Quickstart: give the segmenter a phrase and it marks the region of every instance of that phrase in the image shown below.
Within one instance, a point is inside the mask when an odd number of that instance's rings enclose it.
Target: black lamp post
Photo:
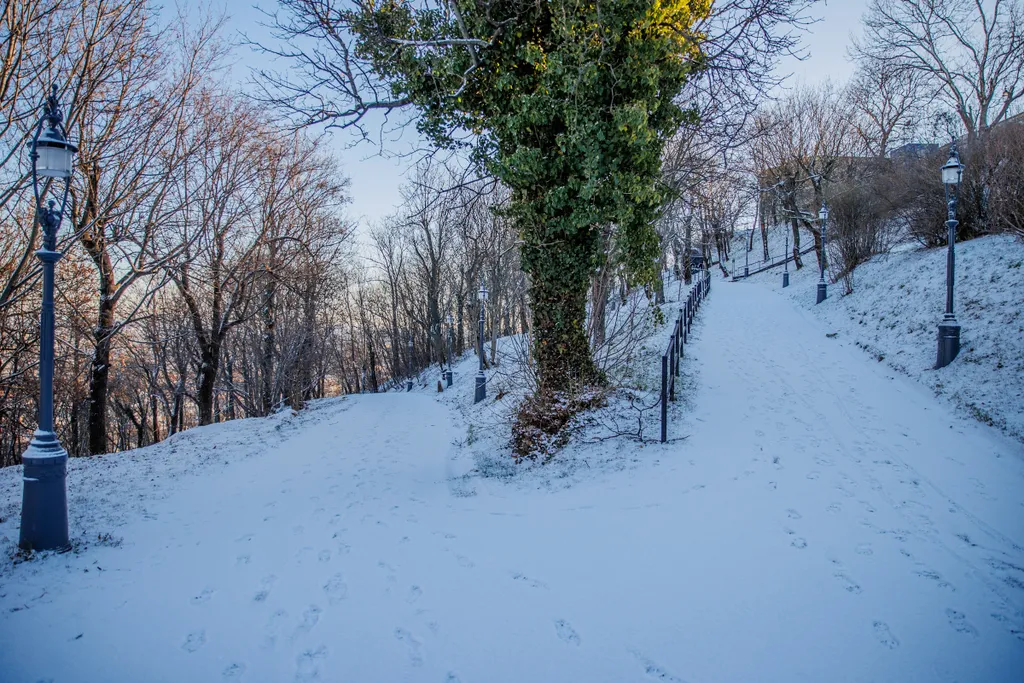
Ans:
[[[447,338],[447,345],[448,367],[445,378],[446,380],[447,387],[451,387],[453,382],[453,323],[454,325],[453,316],[449,313],[447,316],[448,331]]]
[[[69,543],[66,479],[67,452],[61,447],[54,428],[53,400],[54,348],[54,280],[55,264],[63,255],[56,251],[56,236],[66,207],[77,146],[69,142],[62,121],[64,115],[58,110],[55,85],[52,93],[47,99],[33,139],[29,144],[34,195],[38,220],[43,232],[43,245],[35,254],[42,264],[43,286],[40,326],[40,355],[39,372],[40,394],[38,427],[23,457],[23,500],[19,546],[24,549],[39,550],[67,548]],[[43,196],[52,188],[52,184],[64,180],[61,204],[60,209],[55,209],[55,202],[52,198],[43,205]],[[40,187],[40,176],[44,179],[44,187]]]
[[[940,171],[945,190],[947,209],[948,248],[947,252],[946,285],[946,305],[945,314],[938,328],[938,347],[936,369],[949,365],[957,357],[960,347],[960,326],[955,317],[953,308],[955,265],[955,241],[958,222],[955,217],[960,184],[964,167],[960,160],[955,139],[951,145],[949,159]]]
[[[827,221],[829,213],[828,209],[824,201],[818,215],[820,223],[821,239],[820,278],[817,288],[817,298],[816,303],[820,305],[827,297],[827,286],[824,275],[826,264],[826,237]]]
[[[479,332],[478,336],[479,342],[479,368],[475,383],[475,403],[482,401],[486,396],[486,378],[484,372],[484,340],[485,306],[488,296],[488,291],[483,281],[478,292],[478,299],[480,303]]]

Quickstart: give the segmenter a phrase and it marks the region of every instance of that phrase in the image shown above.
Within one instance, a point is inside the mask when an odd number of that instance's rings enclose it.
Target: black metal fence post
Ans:
[[[670,340],[669,349],[669,365],[667,369],[670,375],[675,375],[670,369],[674,369],[676,361],[676,356],[675,341],[674,337]],[[675,390],[674,383],[670,378],[668,381],[668,388],[669,400],[675,402]]]
[[[678,377],[680,373],[681,360],[684,354],[685,342],[685,337],[682,330],[681,317],[676,322],[676,343],[678,347],[675,370],[675,376]]]
[[[667,405],[668,359],[666,355],[662,355],[662,373],[661,396],[661,443],[667,442]]]

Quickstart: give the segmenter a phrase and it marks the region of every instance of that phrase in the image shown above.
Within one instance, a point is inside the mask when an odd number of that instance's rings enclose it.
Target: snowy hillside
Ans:
[[[12,553],[17,536],[20,468],[0,469],[0,640],[0,679],[4,682],[323,681],[508,682],[537,681],[738,683],[976,681],[1018,683],[1024,666],[1024,448],[988,426],[959,416],[915,382],[892,372],[785,298],[761,285],[716,280],[683,361],[690,397],[674,409],[673,443],[659,445],[622,438],[589,444],[582,437],[548,466],[514,467],[500,456],[500,424],[509,396],[498,397],[497,379],[486,402],[472,407],[473,358],[457,366],[455,390],[437,395],[435,378],[425,374],[417,390],[319,401],[303,412],[194,429],[148,449],[72,463],[69,479],[74,552],[23,558]],[[663,327],[649,345],[660,348]]]
[[[815,255],[805,257],[806,268],[791,274],[791,287],[781,289],[781,268],[754,276],[750,280],[777,289],[824,321],[839,338],[852,340],[878,361],[912,377],[959,407],[965,414],[1001,428],[1014,437],[1024,440],[1024,243],[1007,236],[989,236],[958,244],[954,310],[962,327],[961,353],[951,366],[934,371],[937,327],[945,308],[945,249],[924,250],[908,247],[876,258],[856,270],[853,295],[843,296],[842,282],[830,284],[828,301],[815,306],[815,289],[819,277]]]

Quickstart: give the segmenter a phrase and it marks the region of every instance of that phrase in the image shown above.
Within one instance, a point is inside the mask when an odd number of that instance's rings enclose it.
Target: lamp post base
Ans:
[[[955,321],[944,321],[938,325],[938,344],[936,369],[942,368],[950,364],[958,355],[960,348],[960,334],[961,326]]]
[[[67,453],[60,445],[54,433],[37,431],[22,458],[24,467],[23,480],[23,500],[19,546],[26,550],[42,550],[65,549],[69,547],[68,514],[66,484]]]
[[[816,304],[822,303],[827,297],[827,283],[818,283],[817,288],[817,295]]]
[[[475,397],[474,402],[478,403],[486,398],[486,377],[481,373],[475,377]]]
[[[451,387],[453,383],[453,373],[450,369],[445,373],[446,385],[447,387]]]
[[[783,276],[782,287],[785,288],[789,286],[790,282],[790,277],[788,272],[784,272]]]

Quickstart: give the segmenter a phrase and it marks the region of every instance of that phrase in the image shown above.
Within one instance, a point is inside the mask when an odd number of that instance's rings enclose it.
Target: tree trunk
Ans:
[[[202,344],[201,356],[202,364],[201,364],[197,399],[200,425],[208,425],[213,423],[213,412],[214,392],[217,374],[219,369],[219,359],[220,349],[218,344],[214,343]]]
[[[535,247],[524,254],[524,261],[530,265],[534,344],[540,394],[552,394],[574,391],[599,382],[599,374],[593,361],[586,329],[586,307],[592,264],[587,255],[590,251],[586,242],[560,249]]]
[[[456,351],[456,355],[461,355],[466,347],[464,325],[464,308],[465,302],[464,297],[460,296],[456,298],[456,328],[457,332],[455,341]]]
[[[151,385],[150,398],[150,407],[152,423],[152,443],[160,443],[160,436],[159,419],[157,399],[155,392],[155,382]]]
[[[590,334],[592,349],[595,354],[606,342],[606,316],[608,297],[608,288],[610,279],[611,270],[607,261],[593,278],[591,286],[591,311]]]
[[[276,278],[268,272],[263,294],[263,305],[261,311],[264,331],[262,340],[261,363],[261,409],[263,415],[269,415],[273,406],[273,400],[275,379],[274,374],[274,357],[276,342],[275,319],[276,291]]]
[[[111,342],[109,334],[113,321],[113,306],[104,305],[101,298],[100,315],[96,333],[92,369],[90,376],[89,433],[89,452],[93,455],[107,453],[107,408],[109,381],[109,369]]]
[[[793,250],[792,254],[795,267],[798,270],[803,267],[800,251],[800,241],[799,224],[795,217],[791,219],[791,226],[793,237]]]
[[[767,215],[767,203],[761,202],[760,223],[763,251],[763,260],[767,262],[770,258],[768,240]]]
[[[370,371],[370,383],[374,394],[378,392],[378,381],[376,369],[377,362],[373,340],[372,336],[370,336],[368,345],[369,349],[368,351]]]
[[[690,219],[687,219],[685,225],[685,244],[683,260],[684,283],[689,286],[692,281],[692,260],[691,256],[692,250],[692,223]]]

